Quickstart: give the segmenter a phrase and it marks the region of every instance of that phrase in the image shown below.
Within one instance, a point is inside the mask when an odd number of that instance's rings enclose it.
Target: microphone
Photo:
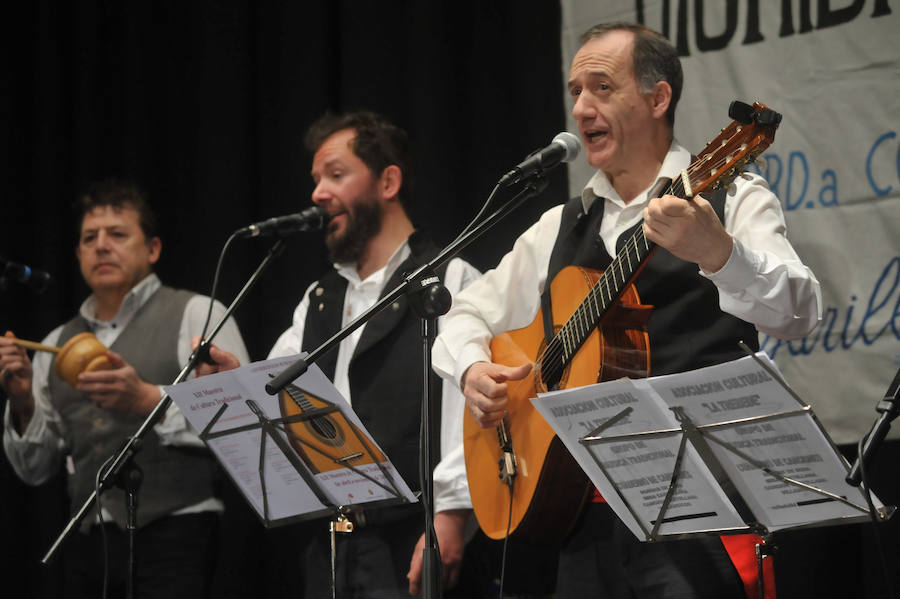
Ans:
[[[551,144],[535,152],[503,176],[499,181],[498,185],[505,188],[533,175],[540,175],[545,171],[550,170],[561,162],[569,162],[575,159],[580,152],[581,144],[576,136],[568,132],[561,132],[553,138]]]
[[[313,206],[298,213],[277,217],[270,218],[240,229],[234,234],[239,238],[263,236],[276,236],[283,237],[298,232],[318,231],[324,228],[330,219],[327,210],[318,206]]]
[[[45,291],[51,279],[50,273],[33,269],[28,266],[10,261],[0,257],[0,265],[4,266],[0,274],[0,280],[12,279],[30,287],[37,293],[41,293]]]

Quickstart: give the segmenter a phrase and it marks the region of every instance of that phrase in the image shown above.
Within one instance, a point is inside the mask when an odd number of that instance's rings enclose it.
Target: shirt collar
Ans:
[[[644,197],[660,179],[665,177],[673,179],[681,174],[679,173],[690,164],[691,156],[690,152],[682,146],[674,138],[653,184],[643,191],[632,204],[640,204],[652,198]],[[602,198],[612,201],[621,207],[626,206],[616,191],[610,183],[605,173],[601,170],[597,170],[588,182],[582,192],[582,201],[584,213],[587,214],[595,200]]]
[[[161,286],[161,282],[155,273],[151,273],[131,289],[124,298],[114,318],[110,321],[101,321],[96,316],[97,300],[93,294],[84,301],[80,308],[80,315],[93,326],[102,325],[108,323],[117,323],[123,326],[134,314]]]
[[[411,252],[408,238],[400,244],[388,260],[385,266],[369,275],[365,280],[361,280],[357,271],[355,263],[335,263],[334,267],[339,275],[346,279],[352,286],[357,287],[363,284],[377,284],[380,288],[394,273],[401,264],[410,256]]]

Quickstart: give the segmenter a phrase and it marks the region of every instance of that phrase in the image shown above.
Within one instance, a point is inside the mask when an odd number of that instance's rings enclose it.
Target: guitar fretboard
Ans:
[[[566,366],[578,351],[591,333],[599,324],[603,317],[618,299],[656,247],[654,243],[645,238],[642,227],[638,226],[636,230],[623,246],[573,314],[560,329],[549,343],[542,359],[542,377],[545,384],[550,388],[558,383]],[[673,195],[684,198],[686,193],[680,177],[670,183],[660,195]]]
[[[294,402],[303,412],[307,412],[316,408],[308,399],[301,389],[293,385],[289,384],[285,389],[290,397]]]
[[[542,362],[542,370],[544,382],[551,386],[560,380],[563,370],[604,316],[621,295],[656,246],[645,237],[641,226],[626,242],[615,258],[593,286],[577,309],[549,343]]]

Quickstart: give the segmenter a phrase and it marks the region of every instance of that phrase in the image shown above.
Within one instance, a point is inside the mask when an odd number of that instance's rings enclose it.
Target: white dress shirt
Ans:
[[[466,478],[462,440],[462,424],[465,402],[463,397],[453,385],[444,384],[442,388],[441,433],[441,460],[434,472],[435,512],[471,507]],[[341,326],[345,326],[376,303],[385,285],[400,265],[410,254],[409,242],[404,242],[395,251],[384,267],[361,280],[353,264],[334,264],[337,273],[348,281]],[[315,348],[301,348],[307,312],[309,308],[309,295],[319,282],[314,282],[306,291],[294,312],[292,324],[278,339],[269,354],[269,358],[296,354],[303,350],[310,351]],[[349,382],[349,364],[365,326],[358,328],[339,344],[333,383],[342,395],[352,404]],[[480,272],[463,260],[453,259],[448,264],[443,282],[455,300],[457,293],[478,277]],[[443,325],[443,316],[438,321],[439,330]],[[411,365],[397,364],[397,368],[407,368]]]
[[[49,376],[53,356],[45,352],[36,352],[33,361],[32,392],[35,404],[34,414],[26,430],[19,436],[12,423],[8,404],[4,416],[4,448],[11,465],[21,479],[28,484],[39,485],[55,474],[60,458],[69,450],[65,445],[66,425],[50,401]],[[80,307],[80,313],[100,342],[109,348],[127,326],[138,310],[162,285],[156,274],[151,274],[128,292],[114,318],[108,322],[96,319],[96,299],[93,295],[87,298]],[[190,343],[193,337],[200,335],[209,307],[209,297],[196,295],[188,300],[182,316],[175,351],[179,362],[186,365],[192,350]],[[202,442],[173,401],[169,406],[162,422],[155,424],[154,429],[163,445],[203,446]],[[229,319],[216,337],[216,344],[233,353],[244,363],[249,362],[249,357],[234,319]],[[209,510],[221,511],[222,503],[211,498],[202,503],[179,510],[178,514]],[[56,346],[64,325],[60,325],[44,337],[43,344]],[[225,311],[225,307],[216,301],[210,326],[215,324]],[[163,394],[162,387],[175,381],[147,381],[160,386],[160,398]]]
[[[788,240],[781,204],[762,178],[751,174],[742,174],[728,189],[724,213],[724,227],[734,240],[732,254],[724,266],[715,273],[699,272],[717,286],[721,310],[755,325],[758,330],[778,338],[799,338],[811,331],[821,318],[821,291],[816,277],[801,261]],[[550,255],[559,231],[563,207],[559,205],[545,212],[537,222],[522,234],[498,265],[456,297],[433,348],[433,366],[440,375],[458,385],[469,366],[478,361],[490,361],[489,341],[499,333],[529,325],[536,316],[546,281]],[[642,220],[642,211],[652,198],[648,197],[652,185],[626,205],[602,171],[597,171],[583,191],[582,200],[585,213],[598,198],[607,198],[599,233],[609,254],[615,256],[615,244],[621,234]],[[664,177],[675,179],[690,163],[690,153],[674,140],[656,179]]]

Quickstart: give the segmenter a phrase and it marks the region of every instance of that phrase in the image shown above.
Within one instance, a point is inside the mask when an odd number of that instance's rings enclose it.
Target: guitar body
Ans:
[[[327,472],[351,465],[356,466],[363,464],[386,461],[386,457],[374,446],[369,448],[358,428],[346,419],[342,412],[336,410],[329,413],[302,420],[284,423],[290,444],[314,474]],[[315,410],[330,408],[334,405],[292,385],[288,385],[286,389],[279,393],[281,412],[284,417],[296,416]]]
[[[464,440],[467,475],[474,510],[480,526],[489,537],[500,540],[506,536],[508,520],[511,535],[518,540],[560,542],[572,528],[591,488],[589,480],[551,428],[533,406],[530,399],[547,390],[541,375],[545,346],[543,316],[541,311],[527,327],[498,335],[491,342],[492,361],[509,366],[534,363],[533,371],[521,381],[509,381],[506,425],[516,458],[517,472],[515,476],[511,518],[509,488],[498,476],[498,464],[503,454],[496,429],[480,427],[467,410],[464,422]],[[640,305],[632,285],[619,303],[609,314],[602,326],[593,330],[564,371],[558,387],[562,389],[578,387],[623,376],[644,377],[650,371],[646,332],[642,329],[651,308]],[[550,285],[554,325],[557,329],[570,318],[601,275],[597,271],[571,266],[560,271]]]

